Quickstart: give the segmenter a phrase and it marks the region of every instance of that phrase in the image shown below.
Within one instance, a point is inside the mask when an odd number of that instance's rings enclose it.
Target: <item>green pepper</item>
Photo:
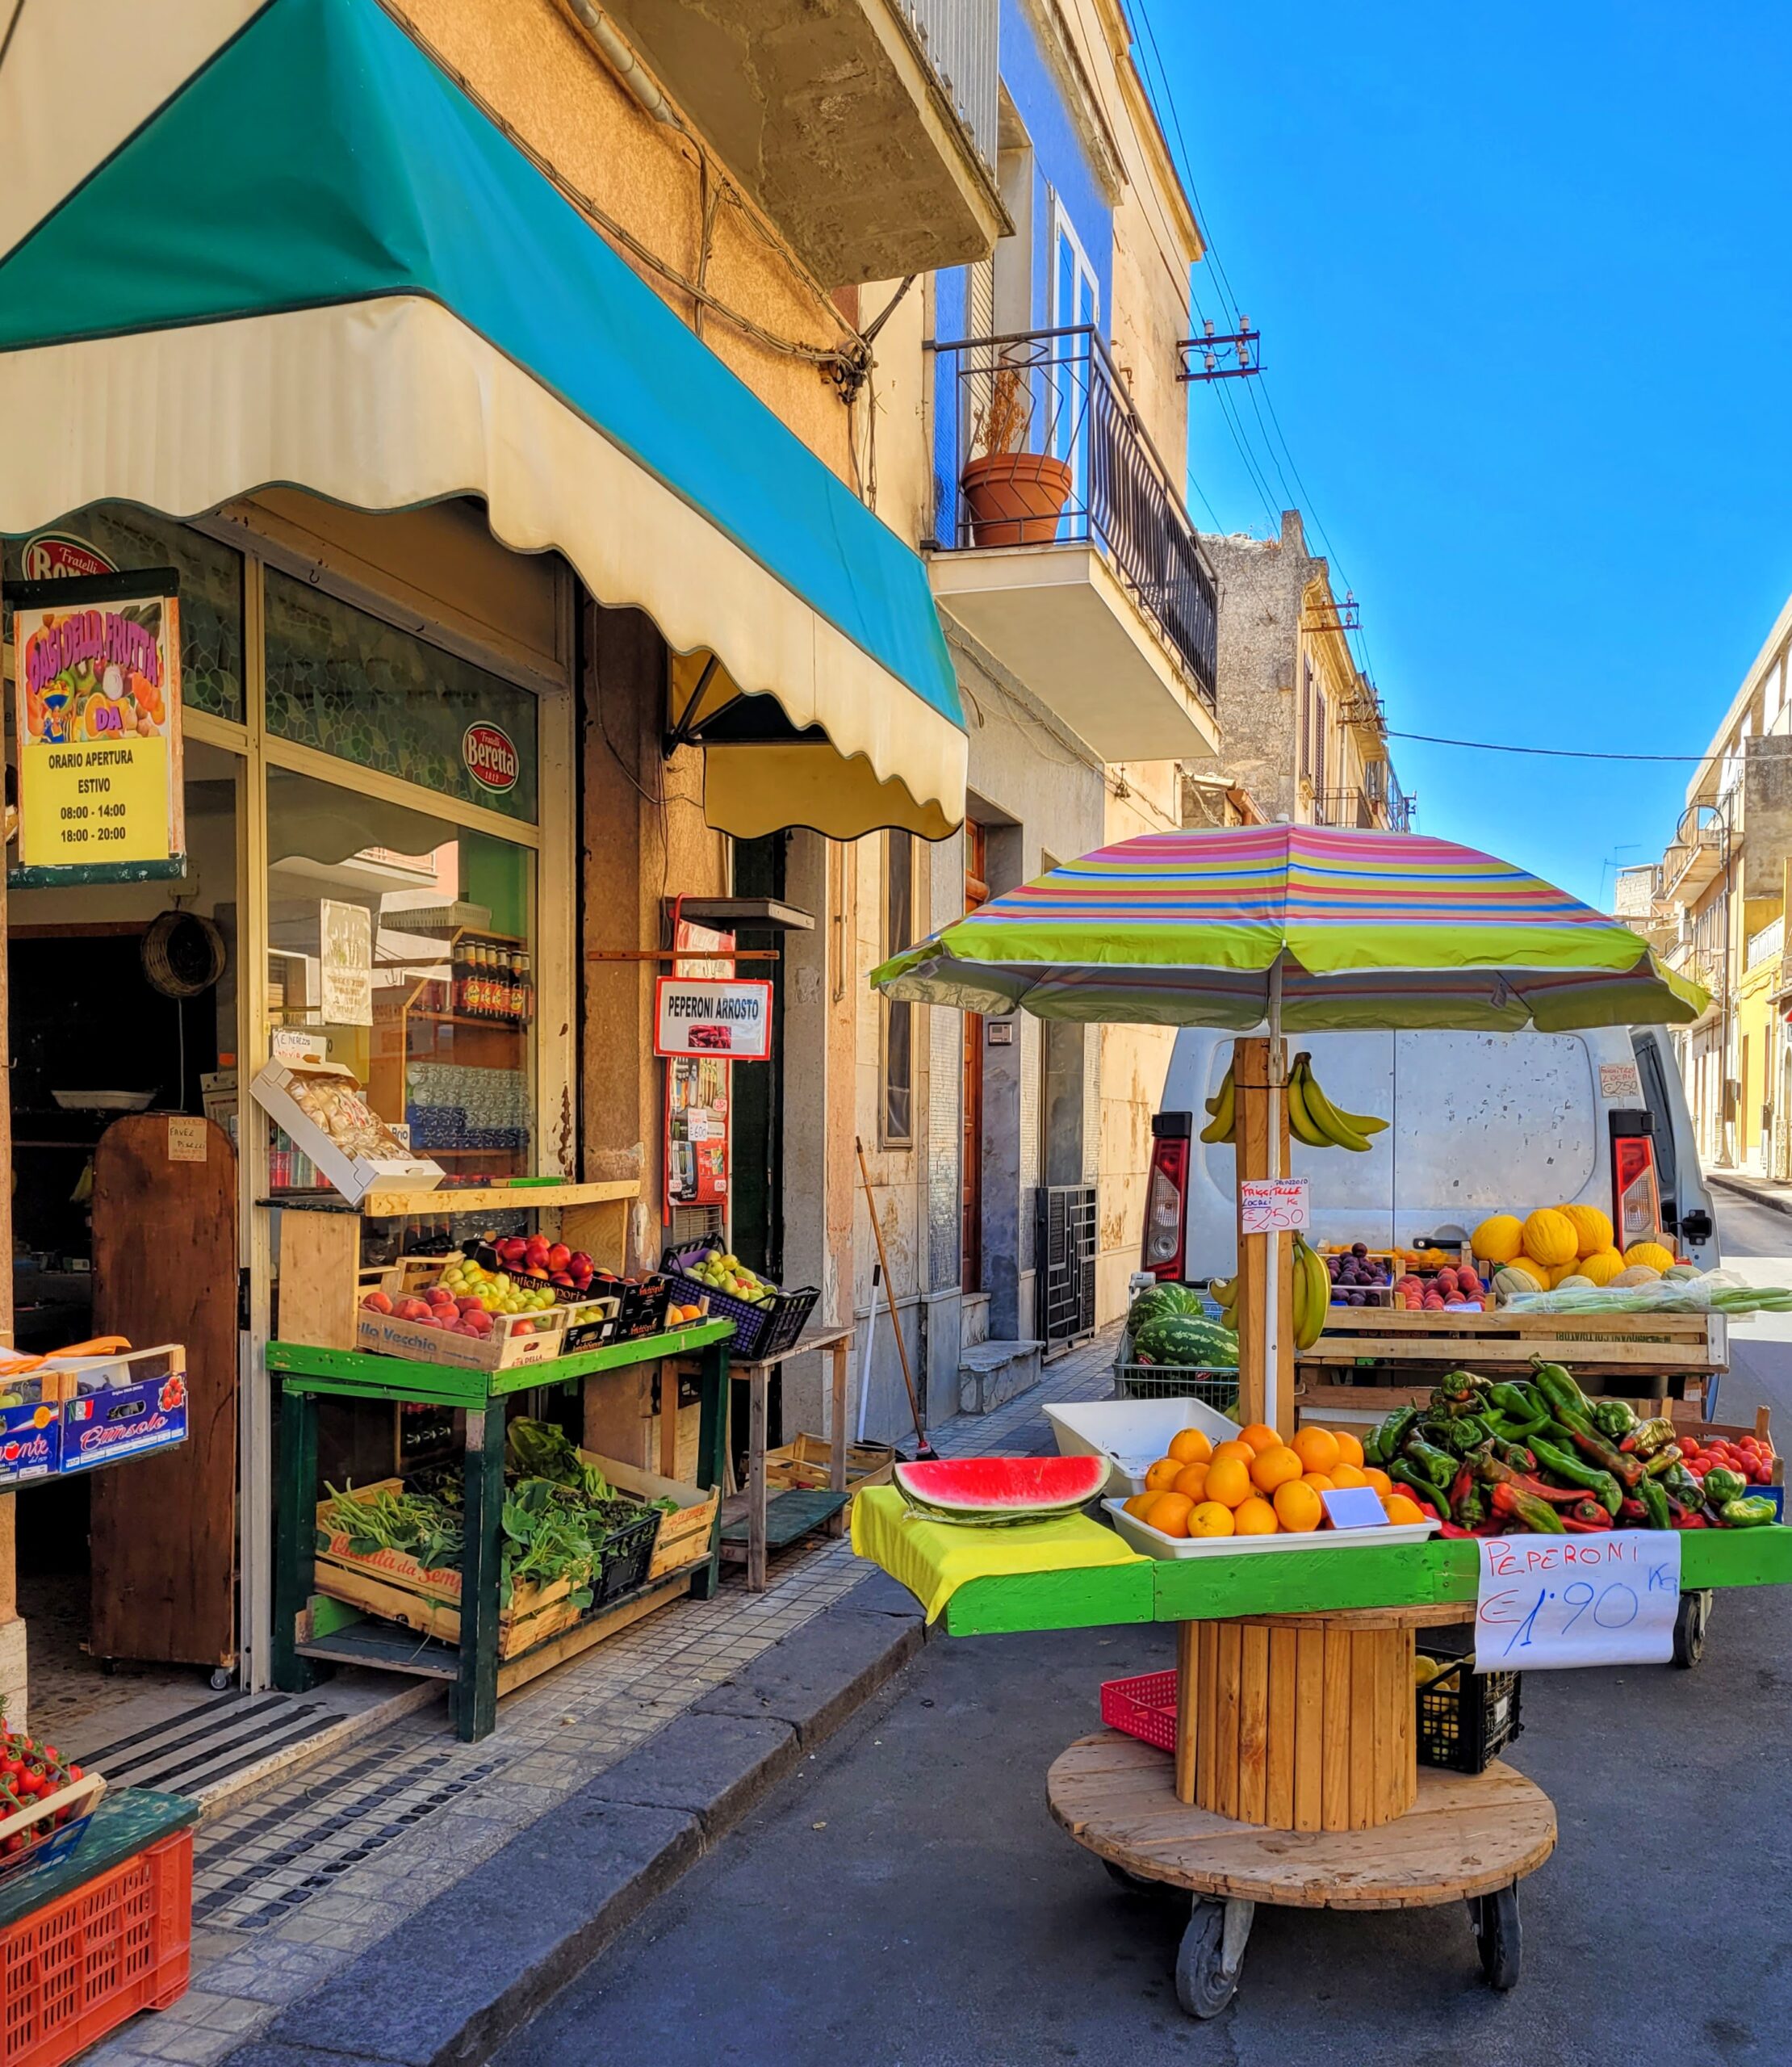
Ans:
[[[1719,1509],[1727,1503],[1742,1499],[1748,1494],[1748,1482],[1738,1474],[1724,1468],[1714,1468],[1705,1474],[1703,1486],[1706,1500],[1715,1509]]]
[[[1646,1458],[1653,1457],[1674,1440],[1674,1429],[1671,1419],[1658,1416],[1634,1425],[1624,1440],[1622,1446],[1626,1450]]]
[[[1776,1518],[1774,1502],[1765,1496],[1757,1495],[1750,1497],[1731,1499],[1724,1502],[1719,1511],[1724,1524],[1733,1527],[1756,1527],[1773,1522]]]
[[[1555,1418],[1573,1432],[1597,1433],[1588,1402],[1565,1367],[1539,1360],[1535,1364],[1535,1384],[1536,1390],[1547,1401]]]
[[[1385,1469],[1391,1478],[1409,1487],[1419,1499],[1437,1507],[1441,1504],[1442,1487],[1429,1480],[1418,1469],[1401,1456],[1389,1459]],[[1454,1459],[1450,1461],[1453,1473]]]
[[[1497,1440],[1512,1444],[1524,1444],[1536,1434],[1547,1432],[1551,1424],[1551,1415],[1545,1409],[1529,1419],[1518,1421],[1498,1412],[1490,1412],[1482,1417],[1492,1430]]]
[[[1667,1529],[1672,1526],[1672,1519],[1665,1492],[1659,1481],[1646,1476],[1637,1488],[1637,1496],[1642,1502],[1648,1515],[1648,1527],[1656,1529]]]
[[[1647,1468],[1643,1460],[1617,1450],[1601,1436],[1575,1431],[1573,1440],[1574,1449],[1599,1468],[1611,1473],[1627,1491],[1633,1491]]]
[[[1579,1487],[1597,1495],[1610,1515],[1616,1516],[1623,1491],[1618,1478],[1609,1472],[1584,1462],[1571,1452],[1536,1438],[1530,1445],[1540,1469],[1569,1486]]]
[[[1539,1470],[1539,1462],[1533,1451],[1523,1443],[1496,1438],[1490,1447],[1493,1456],[1503,1465],[1526,1474],[1535,1474]]]
[[[1401,1446],[1419,1418],[1419,1410],[1415,1407],[1405,1407],[1392,1411],[1372,1432],[1365,1447],[1365,1461],[1383,1466],[1400,1453]]]
[[[1535,1532],[1566,1533],[1562,1520],[1555,1507],[1547,1501],[1526,1493],[1506,1482],[1500,1482],[1493,1488],[1492,1503],[1496,1516],[1518,1520]]]
[[[1647,1475],[1659,1478],[1666,1476],[1681,1460],[1683,1453],[1677,1444],[1670,1444],[1648,1460],[1645,1468]]]
[[[1459,1465],[1455,1456],[1415,1435],[1409,1438],[1401,1454],[1405,1459],[1430,1481],[1438,1492],[1447,1490],[1453,1481]]]
[[[1636,1416],[1627,1403],[1620,1400],[1601,1399],[1593,1402],[1591,1409],[1592,1417],[1599,1432],[1614,1441],[1619,1441],[1632,1435],[1639,1428]]]
[[[1469,1416],[1451,1423],[1438,1438],[1438,1447],[1447,1449],[1458,1457],[1465,1457],[1492,1440],[1492,1432],[1479,1418]]]
[[[1532,1419],[1547,1411],[1547,1405],[1530,1386],[1518,1381],[1503,1381],[1490,1386],[1488,1396],[1491,1404],[1500,1411],[1511,1418],[1522,1420]]]

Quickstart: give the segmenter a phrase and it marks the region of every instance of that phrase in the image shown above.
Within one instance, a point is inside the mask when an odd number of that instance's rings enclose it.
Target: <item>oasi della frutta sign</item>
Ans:
[[[6,596],[13,606],[19,851],[9,880],[23,886],[172,878],[185,874],[177,570],[161,568],[15,585]]]

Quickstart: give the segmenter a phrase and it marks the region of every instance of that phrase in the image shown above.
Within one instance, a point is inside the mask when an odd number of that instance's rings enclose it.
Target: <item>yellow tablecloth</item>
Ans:
[[[1081,1515],[1062,1520],[994,1528],[974,1528],[928,1520],[910,1508],[895,1486],[877,1486],[860,1491],[852,1503],[852,1539],[855,1553],[878,1564],[923,1601],[929,1624],[936,1620],[958,1587],[974,1579],[1145,1562],[1115,1532]]]

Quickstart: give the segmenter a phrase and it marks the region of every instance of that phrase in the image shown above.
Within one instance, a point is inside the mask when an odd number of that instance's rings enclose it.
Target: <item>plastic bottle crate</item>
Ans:
[[[1447,1674],[1415,1691],[1418,1759],[1421,1763],[1476,1776],[1522,1733],[1521,1675],[1515,1672],[1473,1673],[1472,1632],[1445,1627],[1418,1632],[1417,1652],[1451,1664]]]
[[[1104,1682],[1100,1688],[1100,1713],[1104,1725],[1134,1736],[1166,1752],[1174,1752],[1177,1704],[1177,1675],[1173,1670],[1159,1671]]]
[[[593,1589],[593,1609],[601,1607],[639,1587],[647,1579],[661,1519],[659,1511],[650,1509],[647,1514],[612,1531],[604,1540],[602,1561]]]
[[[183,1830],[165,1838],[0,1933],[0,2067],[60,2067],[141,2009],[165,2007],[183,1994],[189,1981],[192,1834]]]

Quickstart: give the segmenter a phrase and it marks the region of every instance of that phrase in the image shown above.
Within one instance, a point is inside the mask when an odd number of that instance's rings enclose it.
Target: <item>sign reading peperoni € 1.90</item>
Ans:
[[[178,574],[172,568],[18,585],[12,589],[18,759],[19,853],[9,880],[19,885],[137,881],[184,874]]]

